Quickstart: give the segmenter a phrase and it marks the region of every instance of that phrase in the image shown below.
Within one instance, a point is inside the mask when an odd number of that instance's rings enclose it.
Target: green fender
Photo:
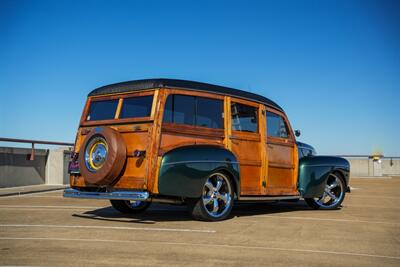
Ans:
[[[302,197],[307,198],[318,197],[322,196],[325,187],[326,181],[330,173],[335,172],[339,172],[345,180],[346,186],[347,187],[349,180],[350,164],[346,159],[338,157],[326,156],[311,156],[302,158],[299,162],[299,176],[298,189]]]
[[[201,196],[203,188],[207,178],[214,172],[224,172],[231,177],[236,194],[240,196],[239,165],[235,156],[229,151],[221,147],[205,145],[194,145],[192,146],[179,147],[168,152],[163,156],[161,163],[158,180],[158,188],[159,194],[167,196],[175,196],[182,197],[197,198]]]

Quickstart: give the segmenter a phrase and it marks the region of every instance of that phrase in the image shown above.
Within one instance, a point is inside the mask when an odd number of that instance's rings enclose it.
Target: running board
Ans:
[[[299,196],[261,196],[263,197],[257,196],[247,196],[239,197],[238,200],[241,201],[269,201],[286,200],[290,200],[299,199],[302,197],[298,195]]]

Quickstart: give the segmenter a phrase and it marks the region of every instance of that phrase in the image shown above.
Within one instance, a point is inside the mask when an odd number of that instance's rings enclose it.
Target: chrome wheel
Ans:
[[[322,208],[329,209],[335,208],[340,205],[344,197],[345,191],[345,187],[343,183],[343,180],[336,175],[334,174],[330,174],[330,175],[325,186],[324,192],[322,196],[319,198],[314,198],[316,204]]]
[[[203,189],[202,202],[204,209],[210,217],[217,218],[223,217],[231,209],[232,205],[232,190],[231,185],[228,178],[224,175],[220,173],[215,173],[207,179]]]
[[[107,157],[108,149],[108,148],[107,144],[104,138],[99,136],[95,136],[90,141],[86,147],[85,152],[85,162],[86,166],[89,171],[94,172],[100,169],[103,165]]]

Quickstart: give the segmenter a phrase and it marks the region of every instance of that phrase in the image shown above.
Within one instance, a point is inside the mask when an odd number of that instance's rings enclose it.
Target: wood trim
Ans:
[[[240,166],[241,165],[248,166],[258,166],[258,167],[262,166],[262,161],[254,160],[243,160],[243,159],[239,161]]]
[[[152,121],[151,117],[143,117],[139,118],[134,118],[117,119],[104,120],[88,121],[82,122],[80,126],[88,126],[107,125],[116,125],[120,124],[137,123],[143,123],[150,122]]]
[[[158,101],[159,90],[155,90],[153,98],[152,107],[152,109],[150,115],[151,118],[154,119],[156,111],[160,109],[156,109]]]
[[[294,169],[295,167],[295,165],[289,164],[285,164],[279,163],[269,162],[269,167],[271,168],[275,168],[290,169]]]
[[[118,103],[114,119],[118,119],[120,115],[121,110],[123,103],[123,98],[120,98]]]
[[[195,96],[209,98],[211,99],[224,100],[224,97],[225,96],[216,94],[203,92],[199,91],[192,91],[188,90],[171,88],[172,89],[167,89],[166,92],[167,97],[174,94],[183,95]]]
[[[254,133],[238,132],[234,131],[232,135],[229,136],[229,139],[232,140],[240,140],[249,141],[260,142],[261,138],[260,134],[256,133]]]
[[[266,144],[267,143],[269,145],[273,145],[286,146],[293,147],[294,145],[294,143],[292,142],[282,142],[279,140],[267,140]]]
[[[251,101],[247,100],[234,97],[231,97],[231,104],[232,102],[241,104],[250,106],[255,107],[259,109],[260,107],[260,103],[255,101]]]
[[[216,129],[198,126],[194,126],[181,124],[169,123],[163,123],[162,126],[162,133],[171,133],[182,134],[200,136],[204,137],[220,138],[220,139],[224,138],[224,130],[222,129]]]
[[[208,145],[215,146],[219,147],[224,148],[224,145],[222,144],[218,144],[216,143],[210,144],[210,142],[198,141],[189,141],[185,142],[181,142],[177,144],[163,147],[162,149],[160,148],[158,152],[158,156],[162,156],[169,151],[176,148],[181,147],[193,145]]]
[[[121,93],[117,93],[110,95],[103,95],[93,96],[87,97],[91,100],[99,101],[102,100],[109,100],[113,99],[126,98],[140,96],[152,95],[157,90],[155,89],[151,89],[144,91],[133,92],[125,93],[127,92]]]
[[[231,151],[232,150],[231,145],[232,147],[231,141],[229,137],[232,133],[231,128],[231,120],[230,101],[230,97],[225,96],[224,99],[224,142],[226,149],[230,150]]]

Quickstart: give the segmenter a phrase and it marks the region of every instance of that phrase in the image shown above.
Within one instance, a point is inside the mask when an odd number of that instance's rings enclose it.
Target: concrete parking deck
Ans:
[[[147,266],[163,265],[170,266],[371,266],[400,266],[400,208],[397,204],[399,200],[400,176],[390,179],[351,179],[353,193],[347,195],[342,210],[330,211],[317,211],[309,209],[302,200],[296,203],[287,202],[256,204],[243,204],[235,207],[232,218],[222,222],[212,223],[193,221],[187,213],[185,207],[162,205],[153,205],[145,214],[132,216],[123,215],[113,210],[107,201],[68,199],[61,198],[62,191],[40,193],[20,196],[10,196],[0,197],[0,265],[69,266],[130,266],[134,265]]]

